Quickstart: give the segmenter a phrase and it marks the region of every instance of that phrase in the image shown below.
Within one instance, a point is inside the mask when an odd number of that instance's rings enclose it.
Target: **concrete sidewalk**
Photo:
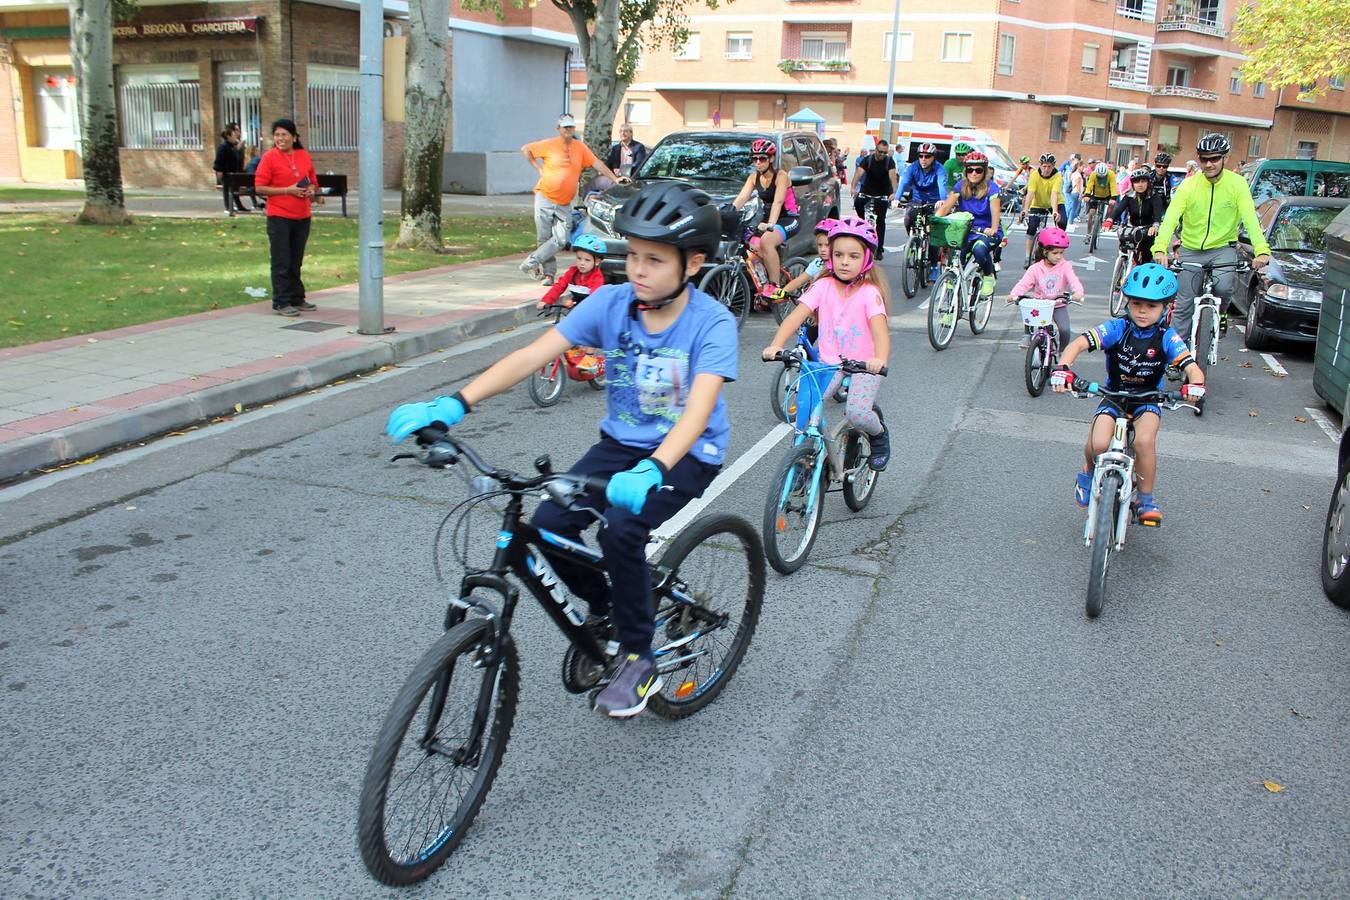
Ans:
[[[355,284],[314,292],[307,298],[319,307],[297,319],[274,315],[269,301],[0,351],[0,482],[225,415],[315,387],[357,373],[370,371],[533,319],[533,303],[545,290],[518,271],[519,256],[443,267],[384,279],[385,324],[396,331],[382,336],[358,335],[358,292]]]

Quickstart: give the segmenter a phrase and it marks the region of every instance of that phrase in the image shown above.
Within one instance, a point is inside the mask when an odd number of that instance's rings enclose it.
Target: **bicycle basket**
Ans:
[[[930,220],[930,241],[933,245],[957,248],[962,247],[974,217],[969,213],[956,213],[949,216],[933,216]]]
[[[796,415],[795,427],[800,431],[806,428],[816,407],[820,404],[838,367],[809,360],[802,360],[800,373],[796,382],[797,390]]]
[[[1056,304],[1054,300],[1048,300],[1025,298],[1018,303],[1022,318],[1023,324],[1032,327],[1047,327],[1053,323],[1053,315]]]

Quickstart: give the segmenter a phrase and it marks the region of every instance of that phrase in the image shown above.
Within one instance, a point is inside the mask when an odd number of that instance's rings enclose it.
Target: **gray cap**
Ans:
[[[557,127],[561,128],[568,127],[576,127],[576,121],[572,115],[564,113],[565,114],[560,115],[557,121]]]

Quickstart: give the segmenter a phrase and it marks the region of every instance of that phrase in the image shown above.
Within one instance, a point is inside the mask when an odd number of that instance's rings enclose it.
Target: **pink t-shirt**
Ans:
[[[838,364],[843,357],[860,362],[875,357],[875,347],[869,322],[874,316],[887,316],[883,299],[875,286],[868,283],[847,288],[834,277],[826,276],[816,281],[798,301],[815,312],[819,326],[818,350],[822,361],[829,364]]]
[[[1062,296],[1063,292],[1079,293],[1083,292],[1083,287],[1068,259],[1062,259],[1059,263],[1051,268],[1044,259],[1030,266],[1010,292],[1015,296],[1033,296],[1039,299],[1058,299],[1057,308],[1067,305]]]

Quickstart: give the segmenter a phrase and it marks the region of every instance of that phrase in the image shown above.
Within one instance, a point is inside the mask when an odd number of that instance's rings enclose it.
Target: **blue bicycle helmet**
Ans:
[[[606,254],[607,250],[607,246],[604,240],[593,234],[588,233],[580,236],[572,243],[573,250],[580,250],[585,251],[597,256],[602,256]]]
[[[1147,263],[1136,267],[1131,271],[1121,289],[1126,298],[1148,302],[1165,303],[1171,302],[1177,293],[1179,288],[1176,276],[1167,268],[1156,263]]]

